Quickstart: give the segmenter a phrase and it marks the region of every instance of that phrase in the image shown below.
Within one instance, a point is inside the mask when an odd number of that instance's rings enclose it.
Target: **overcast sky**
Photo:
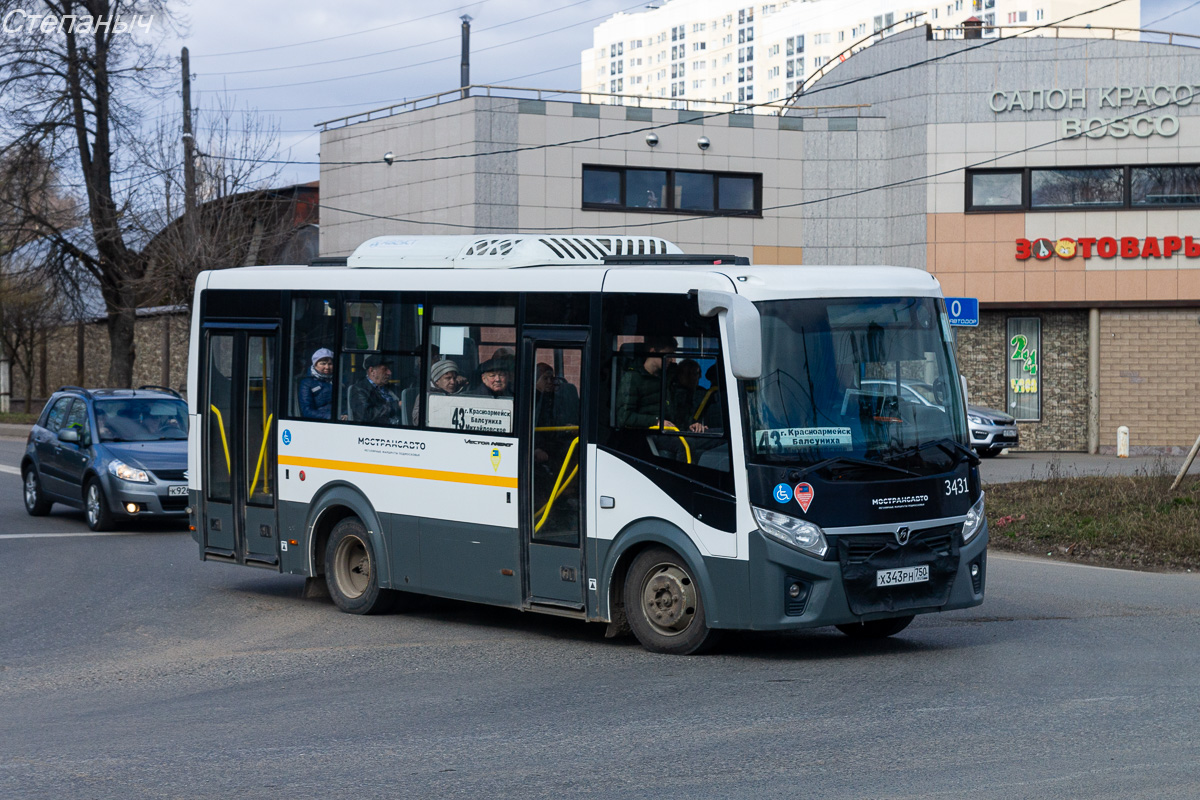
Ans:
[[[289,4],[233,0],[196,0],[181,13],[185,37],[171,46],[187,44],[191,55],[194,107],[210,108],[220,93],[226,93],[239,109],[252,109],[277,120],[289,159],[316,161],[319,140],[314,123],[459,86],[461,14],[472,15],[472,83],[578,89],[580,50],[590,46],[593,26],[617,11],[642,9],[648,1],[608,0],[434,0],[424,3],[389,0],[293,0]],[[1200,33],[1200,0],[1144,0],[1142,19],[1145,27]],[[317,166],[287,167],[281,179],[285,184],[316,179]]]
[[[592,28],[617,11],[645,7],[630,0],[436,0],[424,3],[389,0],[345,0],[336,4],[323,0],[299,0],[286,4],[224,0],[195,0],[183,13],[186,37],[171,46],[187,45],[191,59],[193,107],[210,109],[223,92],[241,109],[250,108],[277,120],[283,141],[294,160],[317,160],[319,139],[314,123],[459,87],[461,14],[472,15],[471,82],[478,84],[578,89],[580,50],[590,46]],[[317,166],[296,166],[284,172],[283,183],[317,179]]]

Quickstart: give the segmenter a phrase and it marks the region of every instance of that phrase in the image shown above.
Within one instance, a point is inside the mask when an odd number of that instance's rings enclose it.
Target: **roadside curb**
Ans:
[[[0,423],[0,438],[13,439],[26,439],[32,426],[27,424]]]

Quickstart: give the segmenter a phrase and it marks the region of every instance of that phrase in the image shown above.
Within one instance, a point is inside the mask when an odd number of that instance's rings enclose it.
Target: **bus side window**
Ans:
[[[466,305],[432,304],[429,350],[429,370],[441,362],[451,362],[458,373],[457,381],[436,383],[429,371],[417,405],[421,424],[433,429],[465,430],[509,434],[513,431],[514,407],[514,390],[517,383],[515,305],[504,299],[493,305]],[[443,367],[436,371],[443,378]]]
[[[400,427],[414,425],[412,399],[422,382],[422,326],[423,304],[409,300],[405,295],[393,294],[374,299],[348,300],[344,303],[342,341],[336,403],[338,420],[379,426]]]
[[[333,296],[305,296],[294,299],[292,305],[289,368],[288,415],[294,418],[317,419],[331,419],[334,398],[336,317],[337,303]],[[330,360],[328,365],[317,363],[326,356]]]
[[[607,351],[601,377],[602,406],[600,443],[618,452],[659,465],[722,488],[727,488],[731,467],[723,368],[717,319],[699,317],[695,301],[685,295],[646,295],[607,295],[604,301],[603,345]]]

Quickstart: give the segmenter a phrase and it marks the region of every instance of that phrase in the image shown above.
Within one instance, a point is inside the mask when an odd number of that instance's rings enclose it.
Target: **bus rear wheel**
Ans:
[[[631,629],[644,648],[652,652],[679,655],[697,654],[712,648],[716,644],[718,632],[708,627],[699,588],[684,560],[672,551],[661,547],[654,547],[639,554],[631,564],[624,586],[624,607]]]
[[[330,595],[337,607],[344,612],[356,614],[368,614],[385,613],[393,608],[392,592],[380,588],[378,562],[365,527],[359,519],[351,517],[337,523],[330,535],[325,551],[325,575]]]
[[[874,620],[861,623],[844,624],[836,626],[841,632],[853,638],[862,639],[879,639],[889,637],[902,631],[914,620],[915,614],[896,618]]]

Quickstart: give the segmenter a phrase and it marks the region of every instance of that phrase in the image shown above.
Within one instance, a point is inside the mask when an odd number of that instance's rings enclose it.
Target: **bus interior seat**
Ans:
[[[400,395],[401,415],[402,424],[407,426],[413,424],[413,411],[415,403],[420,391],[420,386],[412,386],[402,390]]]

